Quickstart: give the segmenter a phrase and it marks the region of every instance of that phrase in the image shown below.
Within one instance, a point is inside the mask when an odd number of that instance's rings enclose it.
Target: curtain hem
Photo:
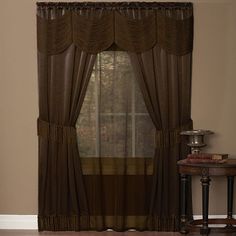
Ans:
[[[180,221],[179,216],[171,216],[163,218],[160,218],[156,216],[141,216],[144,220],[142,225],[136,226],[128,222],[124,223],[120,228],[116,226],[107,224],[100,221],[100,225],[95,226],[93,219],[100,216],[81,216],[77,215],[69,216],[65,216],[59,215],[61,216],[38,216],[38,231],[105,231],[111,229],[118,232],[122,232],[135,229],[137,231],[155,231],[174,232],[179,231],[179,223]],[[107,216],[112,217],[116,218],[118,216]],[[102,217],[103,220],[107,220],[105,219]]]

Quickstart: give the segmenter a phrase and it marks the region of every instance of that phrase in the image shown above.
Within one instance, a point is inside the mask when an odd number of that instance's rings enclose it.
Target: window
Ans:
[[[155,129],[148,113],[141,93],[135,78],[133,72],[129,57],[127,53],[122,51],[106,51],[98,54],[87,90],[85,98],[77,124],[78,140],[79,149],[81,157],[152,157],[154,154],[154,141]]]

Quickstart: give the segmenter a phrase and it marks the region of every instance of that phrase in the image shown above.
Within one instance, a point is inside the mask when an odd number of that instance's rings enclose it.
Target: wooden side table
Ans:
[[[185,234],[189,232],[189,230],[193,231],[200,230],[201,235],[209,235],[210,231],[219,232],[236,232],[236,219],[233,218],[233,194],[234,180],[234,176],[236,176],[236,159],[228,159],[226,163],[218,164],[198,164],[188,163],[184,160],[178,161],[179,171],[181,178],[181,230],[180,232]],[[227,214],[227,219],[208,219],[209,194],[210,176],[226,176],[228,181],[228,185]],[[188,179],[187,176],[197,175],[201,176],[202,192],[202,219],[189,221],[187,218],[186,209],[186,199]],[[208,224],[224,224],[227,226],[223,228],[217,227],[208,227]]]

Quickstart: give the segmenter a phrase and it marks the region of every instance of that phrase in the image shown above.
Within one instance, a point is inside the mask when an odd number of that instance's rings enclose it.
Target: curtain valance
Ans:
[[[132,52],[143,52],[152,48],[157,44],[171,54],[179,55],[183,55],[192,51],[193,32],[193,10],[192,3],[135,3],[137,2],[127,3],[123,2],[119,3],[81,3],[38,3],[37,31],[38,37],[38,50],[49,55],[61,53],[73,43],[82,50],[91,53],[97,53],[107,49],[115,44],[121,49]]]

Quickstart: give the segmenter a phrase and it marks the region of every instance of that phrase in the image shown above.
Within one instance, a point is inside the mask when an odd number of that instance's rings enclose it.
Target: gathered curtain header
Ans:
[[[121,49],[132,52],[143,52],[149,50],[157,44],[171,54],[182,55],[192,52],[193,32],[193,7],[191,3],[140,3],[136,2],[104,3],[90,3],[86,2],[74,3],[49,3],[39,2],[37,12],[37,20],[38,50],[49,55],[61,53],[73,43],[82,50],[93,54],[106,50],[115,44]]]

